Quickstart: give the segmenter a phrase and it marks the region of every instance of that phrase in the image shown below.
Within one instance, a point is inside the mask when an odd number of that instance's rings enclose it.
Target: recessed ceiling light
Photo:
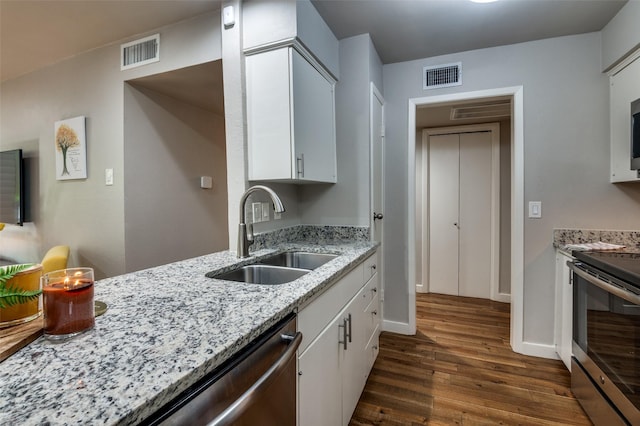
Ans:
[[[490,3],[498,1],[499,0],[469,0],[475,3]]]

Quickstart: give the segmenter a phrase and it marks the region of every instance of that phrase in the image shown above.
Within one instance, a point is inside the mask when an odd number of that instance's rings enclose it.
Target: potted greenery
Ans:
[[[0,267],[0,328],[20,324],[37,318],[41,313],[40,296],[42,292],[41,288],[40,279],[42,272],[42,266],[38,264],[20,264]]]

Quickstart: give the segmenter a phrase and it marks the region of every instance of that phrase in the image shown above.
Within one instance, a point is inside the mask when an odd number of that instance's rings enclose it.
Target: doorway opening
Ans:
[[[125,81],[124,89],[124,195],[126,271],[130,272],[222,250],[228,248],[227,179],[225,125],[223,94],[222,61],[219,60]]]
[[[509,101],[510,117],[509,123],[510,131],[510,153],[507,158],[509,165],[508,183],[510,199],[506,216],[509,220],[508,233],[508,272],[500,271],[507,276],[510,289],[511,317],[510,324],[510,341],[512,349],[516,352],[523,353],[523,244],[524,210],[523,104],[523,86],[511,87],[409,99],[408,142],[408,165],[407,182],[410,195],[407,222],[409,240],[408,245],[408,260],[409,328],[413,334],[416,329],[416,285],[423,274],[417,271],[420,262],[417,253],[422,253],[417,249],[423,242],[415,236],[421,231],[417,218],[416,179],[417,175],[416,166],[416,143],[421,140],[421,128],[418,121],[424,116],[420,113],[425,110],[424,117],[428,116],[429,109],[433,113],[435,108],[460,104],[481,103],[498,99],[505,99]]]

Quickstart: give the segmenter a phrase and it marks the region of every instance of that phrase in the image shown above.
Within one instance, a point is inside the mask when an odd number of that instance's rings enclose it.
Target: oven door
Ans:
[[[568,262],[572,272],[573,294],[573,354],[578,363],[606,397],[631,424],[640,424],[640,296],[635,292],[640,292],[632,286],[581,262]]]

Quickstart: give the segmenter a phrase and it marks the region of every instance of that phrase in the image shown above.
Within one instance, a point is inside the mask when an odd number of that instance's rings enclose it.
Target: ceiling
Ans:
[[[383,63],[392,63],[465,51],[561,36],[598,31],[602,29],[625,4],[628,0],[502,0],[491,3],[476,3],[466,0],[311,0],[338,39],[369,33]]]
[[[384,64],[451,53],[571,34],[599,31],[618,11],[627,0],[503,0],[487,4],[478,4],[462,0],[313,0],[313,4],[339,39],[364,33],[370,34]],[[91,49],[127,39],[182,20],[219,9],[221,0],[0,0],[0,81],[8,80]]]

